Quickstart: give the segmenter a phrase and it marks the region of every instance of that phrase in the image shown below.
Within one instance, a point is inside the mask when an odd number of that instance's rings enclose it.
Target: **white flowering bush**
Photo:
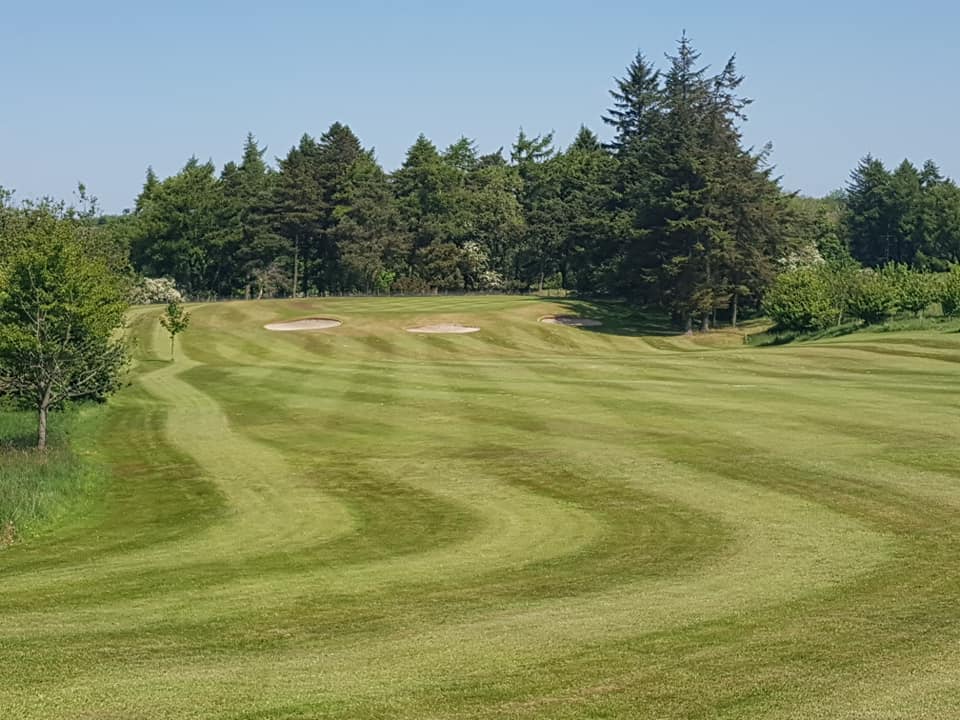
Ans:
[[[781,272],[787,272],[806,267],[816,267],[824,265],[826,261],[816,246],[812,244],[807,244],[778,259],[777,262]]]
[[[131,304],[165,304],[182,302],[184,298],[182,294],[177,288],[174,280],[167,278],[143,278],[133,289],[131,296]]]
[[[486,290],[502,290],[505,286],[505,281],[502,274],[494,270],[485,270],[480,275],[479,280],[480,288]]]

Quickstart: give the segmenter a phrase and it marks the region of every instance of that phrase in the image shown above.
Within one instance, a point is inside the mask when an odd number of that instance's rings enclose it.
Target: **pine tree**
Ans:
[[[852,256],[867,266],[879,266],[890,260],[896,220],[893,210],[890,174],[879,160],[867,154],[852,173],[847,188],[847,230]]]
[[[602,279],[597,276],[596,267],[609,251],[613,228],[614,179],[616,174],[617,160],[604,149],[597,136],[582,125],[576,138],[558,160],[559,182],[559,208],[562,212],[562,226],[558,256],[558,268],[561,275],[561,286],[570,289],[574,288],[588,292],[602,286]]]
[[[396,195],[404,229],[411,239],[411,270],[431,288],[456,289],[463,287],[463,275],[459,265],[461,259],[458,244],[465,240],[463,193],[466,174],[443,158],[433,143],[421,134],[408,152],[404,163],[392,176],[391,183]]]
[[[626,77],[616,80],[616,89],[609,92],[614,101],[613,106],[602,119],[615,130],[615,139],[609,144],[609,148],[620,154],[632,144],[647,139],[653,131],[656,122],[659,118],[662,99],[661,79],[660,72],[648,62],[642,53],[638,52],[632,63],[628,66]]]
[[[403,232],[399,213],[387,177],[371,153],[363,153],[348,170],[340,191],[335,198],[337,204],[333,214],[337,222],[333,232],[336,241],[346,289],[368,292],[388,292],[394,282],[406,269],[410,251],[409,237]]]
[[[305,133],[297,146],[291,148],[286,157],[279,160],[279,175],[275,184],[271,212],[274,228],[289,243],[290,253],[284,264],[289,264],[291,275],[291,291],[294,295],[305,292],[305,277],[302,271],[302,256],[305,248],[318,246],[322,231],[323,189],[317,177],[316,166],[319,149],[315,140]]]

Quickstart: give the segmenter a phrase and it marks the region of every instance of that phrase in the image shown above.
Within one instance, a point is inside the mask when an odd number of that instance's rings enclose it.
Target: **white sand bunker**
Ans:
[[[338,327],[343,324],[340,321],[327,318],[306,318],[287,322],[271,323],[264,326],[267,330],[276,331],[298,331],[323,330]]]
[[[567,326],[572,327],[594,327],[601,326],[602,322],[595,319],[572,316],[560,315],[558,316],[547,316],[540,318],[540,322]]]
[[[415,333],[434,334],[461,334],[478,332],[481,328],[477,327],[465,326],[453,323],[446,323],[444,324],[436,324],[410,328],[407,328],[407,332]]]

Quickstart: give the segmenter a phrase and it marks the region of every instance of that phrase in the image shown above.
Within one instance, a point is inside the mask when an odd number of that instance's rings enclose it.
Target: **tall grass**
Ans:
[[[79,430],[80,423],[95,423],[99,414],[96,408],[70,408],[51,417],[53,426],[49,449],[44,454],[35,450],[36,417],[30,412],[0,406],[0,546],[11,543],[17,536],[28,533],[53,520],[88,487],[95,477],[94,470],[71,449],[70,437]]]

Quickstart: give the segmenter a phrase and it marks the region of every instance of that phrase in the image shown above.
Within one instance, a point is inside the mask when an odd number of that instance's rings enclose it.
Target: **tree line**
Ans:
[[[767,162],[769,151],[744,148],[740,129],[749,101],[738,94],[742,78],[733,59],[711,74],[685,36],[660,70],[639,53],[613,91],[613,102],[603,119],[614,131],[608,145],[584,126],[567,147],[558,147],[552,134],[530,135],[521,131],[510,148],[483,155],[467,137],[441,149],[421,134],[398,169],[388,174],[350,128],[338,122],[317,138],[306,135],[271,167],[253,135],[247,137],[240,160],[221,169],[192,157],[177,174],[161,180],[150,169],[132,212],[102,222],[129,243],[132,263],[144,276],[173,278],[189,296],[248,297],[363,292],[428,292],[440,290],[525,290],[558,287],[595,295],[614,295],[667,308],[682,325],[707,327],[718,312],[734,321],[744,306],[755,309],[765,287],[775,276],[775,261],[798,242],[791,206]]]
[[[568,146],[559,148],[552,133],[533,136],[521,131],[509,149],[484,154],[465,136],[442,150],[422,134],[410,147],[401,166],[388,174],[348,126],[336,122],[317,138],[306,135],[271,166],[253,135],[248,135],[239,160],[218,168],[192,157],[176,175],[160,180],[151,169],[130,213],[100,220],[104,227],[127,244],[134,267],[145,276],[172,278],[187,296],[252,298],[297,295],[494,290],[520,292],[552,286],[593,296],[614,296],[666,309],[680,327],[708,329],[717,319],[735,324],[744,312],[755,313],[787,258],[813,253],[832,262],[859,261],[870,267],[896,262],[939,271],[960,260],[960,190],[929,162],[920,171],[907,161],[891,173],[869,156],[855,170],[845,191],[817,201],[785,192],[769,161],[771,147],[747,148],[741,133],[751,101],[739,93],[743,79],[733,58],[713,73],[685,35],[660,67],[639,52],[611,91],[612,103],[601,119],[613,130],[608,144],[584,126]]]
[[[718,320],[736,325],[740,317],[763,310],[763,297],[784,268],[823,260],[833,267],[853,262],[877,268],[892,262],[939,272],[960,261],[960,190],[929,161],[919,169],[906,160],[891,172],[869,155],[858,165],[844,190],[819,200],[786,193],[769,162],[771,147],[747,148],[741,133],[751,101],[739,93],[743,79],[733,57],[716,72],[707,67],[685,35],[659,66],[639,52],[611,89],[612,103],[601,118],[613,131],[607,144],[585,126],[564,148],[552,136],[520,133],[510,147],[483,155],[468,137],[441,149],[422,135],[413,142],[401,166],[388,174],[348,126],[336,122],[317,138],[308,135],[272,164],[252,134],[247,137],[240,158],[221,169],[192,157],[179,172],[162,180],[150,169],[132,210],[116,216],[86,215],[97,231],[127,251],[133,268],[143,277],[170,279],[187,298],[251,298],[356,293],[416,293],[487,290],[517,292],[556,287],[586,295],[619,297],[668,311],[679,327],[707,329]],[[140,298],[157,295],[141,288]]]

